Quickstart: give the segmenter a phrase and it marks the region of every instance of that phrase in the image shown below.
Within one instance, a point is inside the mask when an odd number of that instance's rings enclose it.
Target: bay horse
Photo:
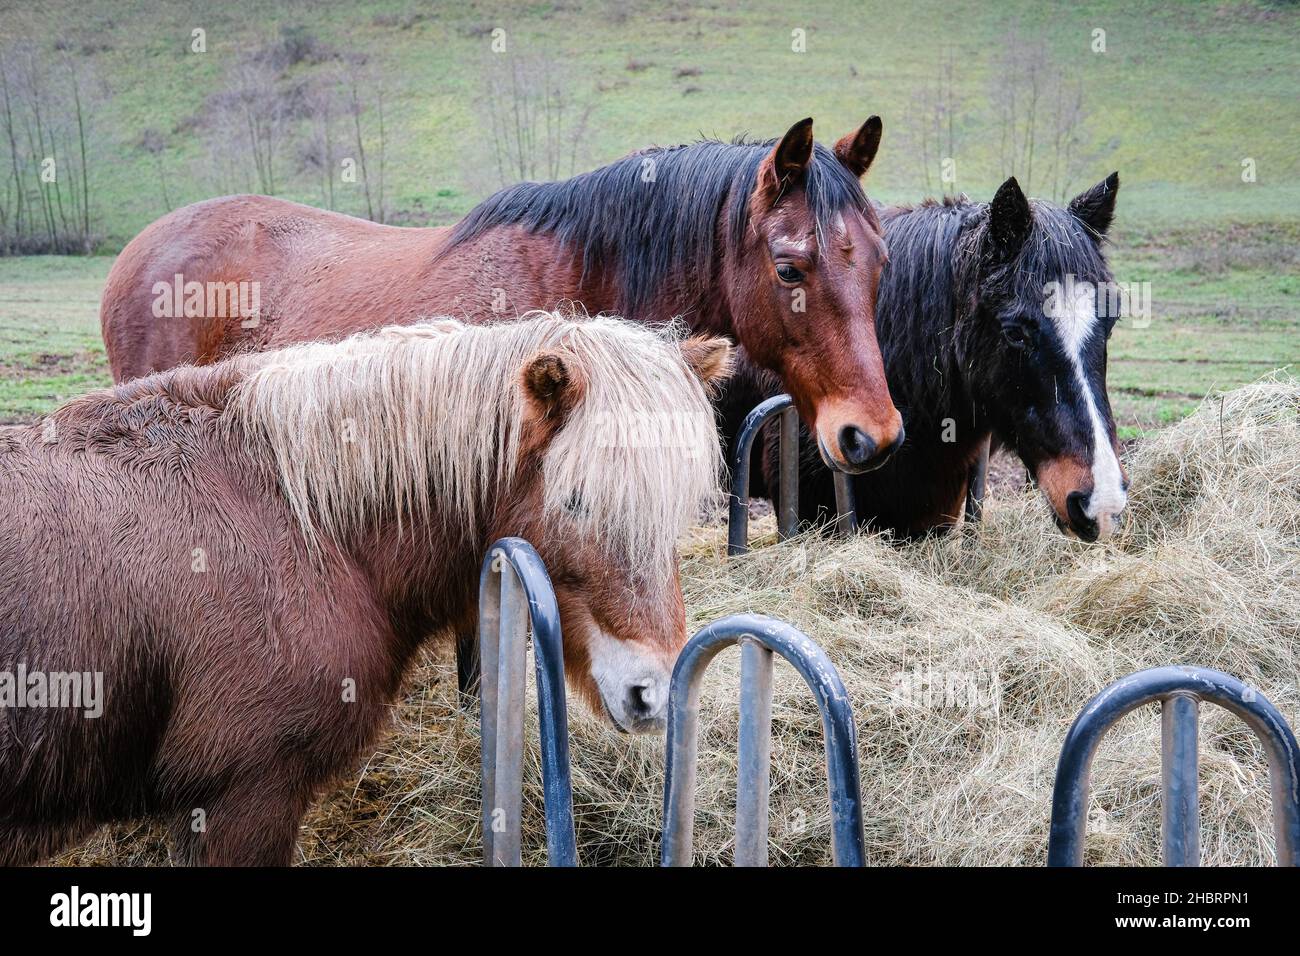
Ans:
[[[904,413],[907,442],[882,469],[853,478],[858,516],[865,526],[911,538],[954,526],[963,512],[969,469],[988,440],[1015,451],[1042,491],[1059,528],[1088,542],[1112,534],[1127,503],[1128,478],[1122,466],[1106,385],[1107,341],[1118,316],[1108,292],[1114,284],[1102,247],[1114,214],[1119,181],[1116,173],[1074,198],[1065,208],[1040,200],[1028,201],[1014,177],[1001,184],[990,204],[959,198],[884,209],[881,217],[891,257],[881,282],[875,318],[891,393]],[[833,481],[803,437],[798,505],[803,522],[824,523],[836,514]],[[724,432],[733,439],[745,412],[780,389],[780,382],[743,361],[725,395]],[[779,481],[775,435],[765,437],[756,493],[775,496]]]
[[[752,361],[776,374],[817,436],[826,464],[852,474],[881,464],[902,439],[901,418],[890,400],[873,326],[876,290],[886,256],[877,218],[859,183],[876,154],[883,126],[874,116],[829,149],[814,142],[812,119],[802,120],[777,141],[717,142],[647,149],[563,182],[514,184],[485,200],[454,228],[402,228],[381,225],[268,197],[234,196],[188,205],[153,223],[125,247],[110,273],[101,303],[101,325],[114,380],[121,381],[184,363],[204,364],[234,353],[336,337],[380,324],[403,324],[423,315],[450,315],[469,322],[497,320],[526,310],[578,303],[590,313],[610,312],[640,323],[662,323],[680,315],[693,332],[730,337],[744,347]]]
[[[672,664],[687,635],[675,551],[677,534],[716,493],[720,462],[709,390],[726,372],[729,344],[699,337],[681,342],[644,327],[604,318],[582,321],[547,313],[496,326],[434,321],[160,373],[73,400],[36,425],[0,432],[0,489],[8,514],[0,534],[0,675],[96,674],[104,687],[98,715],[60,705],[0,707],[0,865],[47,859],[101,823],[146,818],[169,820],[174,858],[202,864],[288,864],[300,819],[314,796],[372,747],[418,645],[475,614],[479,562],[493,539],[518,534],[534,544],[548,567],[562,609],[567,676],[593,708],[626,732],[662,729]]]

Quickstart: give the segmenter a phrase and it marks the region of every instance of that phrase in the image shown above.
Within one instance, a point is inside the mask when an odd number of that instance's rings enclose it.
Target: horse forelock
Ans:
[[[897,380],[897,399],[907,403],[914,418],[926,408],[946,408],[964,368],[953,348],[967,330],[982,297],[1021,303],[1028,314],[1042,315],[1048,283],[1072,276],[1079,281],[1099,283],[1111,278],[1103,253],[1084,226],[1065,208],[1037,200],[1031,201],[1033,224],[1025,244],[1014,259],[990,268],[986,258],[989,205],[960,197],[924,201],[916,206],[888,207],[882,216],[891,261],[883,276],[876,317],[877,332],[890,363],[891,385]],[[1071,328],[1052,327],[1049,333],[1076,341],[1092,331],[1078,326],[1078,315],[1070,315]],[[965,355],[963,363],[979,363],[980,355]]]
[[[564,524],[577,521],[584,533],[601,536],[609,551],[628,568],[661,575],[673,560],[677,538],[720,494],[721,455],[712,405],[699,379],[685,364],[675,343],[676,327],[657,330],[599,318],[575,327],[563,336],[564,349],[575,357],[587,386],[584,398],[552,441],[546,453],[544,510],[549,519]]]
[[[266,443],[285,494],[307,537],[344,541],[375,526],[385,514],[427,523],[437,499],[439,520],[463,533],[481,527],[516,477],[528,403],[521,384],[521,368],[541,350],[557,350],[577,367],[586,387],[543,453],[543,518],[563,531],[596,536],[619,559],[634,567],[652,562],[659,568],[673,553],[678,533],[717,490],[719,462],[711,409],[702,386],[685,364],[669,330],[659,332],[613,319],[535,313],[516,322],[468,326],[448,319],[390,328],[332,343],[311,343],[261,355],[232,393],[226,416],[252,441]],[[648,446],[628,433],[641,416],[659,424],[666,413],[668,434],[681,447]]]
[[[500,226],[520,226],[533,233],[549,233],[581,258],[584,277],[609,269],[619,291],[618,312],[638,320],[651,308],[666,279],[683,283],[696,295],[708,295],[718,259],[719,218],[727,216],[722,236],[728,252],[738,249],[745,239],[751,216],[749,200],[757,188],[759,168],[778,141],[750,141],[739,138],[730,142],[706,140],[689,145],[654,147],[635,152],[601,168],[554,183],[520,183],[503,189],[479,204],[456,226],[441,255]],[[836,216],[856,209],[878,231],[879,223],[858,181],[829,150],[817,143],[803,183],[820,242],[826,242]]]

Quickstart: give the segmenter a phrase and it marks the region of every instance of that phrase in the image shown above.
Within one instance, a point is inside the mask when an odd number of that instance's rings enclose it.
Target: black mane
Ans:
[[[883,274],[875,321],[895,401],[914,416],[932,412],[939,418],[948,415],[955,399],[964,398],[954,339],[975,308],[981,294],[1042,305],[1045,283],[1071,274],[1081,281],[1102,282],[1109,280],[1110,272],[1097,240],[1068,209],[1032,199],[1033,227],[1019,254],[1009,262],[990,269],[985,262],[989,204],[970,201],[965,196],[886,210],[882,216],[885,236],[891,259]]]
[[[728,143],[710,140],[687,145],[648,149],[564,181],[545,183],[526,182],[502,189],[475,207],[454,229],[446,251],[499,226],[518,225],[533,233],[551,233],[582,259],[584,277],[599,266],[614,270],[620,314],[640,319],[666,278],[679,281],[692,296],[699,296],[716,278],[719,233],[728,252],[739,247],[749,223],[749,203],[763,159],[771,153],[776,141]],[[859,182],[827,148],[817,144],[803,185],[821,237],[837,213],[852,208],[875,220]],[[725,229],[719,229],[719,218],[733,196]],[[643,180],[647,160],[653,160],[653,182]]]

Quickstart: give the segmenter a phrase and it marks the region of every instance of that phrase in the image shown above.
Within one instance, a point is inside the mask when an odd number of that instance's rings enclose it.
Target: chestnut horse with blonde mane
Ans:
[[[567,675],[595,709],[629,732],[662,728],[671,666],[687,636],[674,547],[678,533],[716,493],[720,464],[709,389],[727,370],[730,346],[718,339],[678,340],[630,323],[541,315],[506,324],[472,326],[441,320],[157,374],[74,400],[37,425],[0,431],[0,490],[10,518],[0,530],[0,672],[7,675],[96,674],[103,685],[98,715],[56,702],[0,709],[0,866],[45,860],[103,823],[148,818],[168,820],[176,857],[205,864],[288,864],[300,821],[314,796],[372,747],[415,651],[428,635],[456,630],[475,614],[477,567],[492,540],[514,534],[531,540],[549,568],[562,611]]]
[[[449,315],[474,323],[577,302],[589,312],[619,314],[635,322],[658,324],[680,315],[692,331],[734,338],[755,364],[776,374],[815,434],[826,464],[856,474],[879,466],[902,441],[902,422],[889,396],[874,327],[875,294],[886,257],[880,226],[859,182],[877,153],[882,123],[873,116],[829,150],[814,142],[811,118],[796,124],[780,140],[763,143],[709,141],[642,151],[568,181],[514,185],[488,198],[454,228],[393,228],[268,197],[240,196],[210,200],[176,210],[145,229],[123,250],[110,273],[101,304],[103,335],[116,382],[179,365],[210,363],[235,353],[334,338],[382,324],[405,324],[425,315]]]

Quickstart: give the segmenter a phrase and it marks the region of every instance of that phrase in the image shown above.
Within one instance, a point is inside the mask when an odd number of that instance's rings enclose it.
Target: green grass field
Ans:
[[[1228,265],[1208,274],[1160,267],[1150,250],[1116,250],[1117,272],[1140,277],[1150,274],[1153,285],[1153,317],[1148,328],[1133,328],[1121,321],[1112,340],[1109,378],[1111,395],[1123,438],[1132,438],[1185,416],[1210,390],[1229,388],[1252,381],[1274,369],[1300,363],[1299,276]],[[0,260],[0,423],[29,421],[85,390],[110,383],[98,322],[98,300],[112,258],[39,256]]]
[[[1111,348],[1111,395],[1127,439],[1185,415],[1210,389],[1238,385],[1300,360],[1297,298],[1300,293],[1300,97],[1300,6],[1278,2],[1157,3],[1104,0],[1079,6],[922,0],[906,4],[837,0],[794,7],[776,0],[722,0],[701,4],[628,0],[547,3],[267,2],[236,0],[218,5],[50,0],[7,10],[0,20],[0,46],[25,42],[52,63],[69,56],[93,79],[92,212],[101,250],[111,253],[165,210],[157,174],[161,162],[173,206],[218,194],[206,162],[208,101],[242,57],[292,28],[307,33],[325,56],[287,68],[283,83],[309,83],[345,55],[363,55],[384,86],[387,190],[396,219],[436,223],[456,220],[484,195],[483,65],[494,26],[505,29],[510,51],[561,63],[571,96],[592,109],[579,165],[598,165],[638,147],[746,132],[771,137],[811,113],[821,140],[832,140],[877,112],[885,119],[885,140],[865,185],[876,199],[912,202],[938,187],[938,172],[921,164],[917,95],[952,61],[956,188],[986,200],[1002,178],[993,87],[1011,34],[1041,42],[1054,71],[1084,83],[1086,114],[1080,189],[1118,168],[1122,183],[1111,258],[1119,282],[1151,282],[1154,317],[1145,329],[1120,324]],[[28,420],[86,388],[108,382],[96,315],[99,292],[111,258],[0,260],[0,421]],[[284,146],[281,195],[320,205],[321,193]],[[156,160],[137,145],[145,128],[161,130],[167,146]],[[337,206],[358,211],[359,185],[339,182]],[[195,28],[206,30],[207,53],[187,50]],[[806,53],[791,50],[793,30],[807,31]],[[1242,182],[1241,162],[1254,160],[1257,181]],[[1106,52],[1092,51],[1096,30],[1105,30]]]
[[[99,329],[98,306],[103,284],[112,263],[112,258],[37,256],[18,258],[0,258],[0,423],[30,421],[82,392],[111,383]]]

